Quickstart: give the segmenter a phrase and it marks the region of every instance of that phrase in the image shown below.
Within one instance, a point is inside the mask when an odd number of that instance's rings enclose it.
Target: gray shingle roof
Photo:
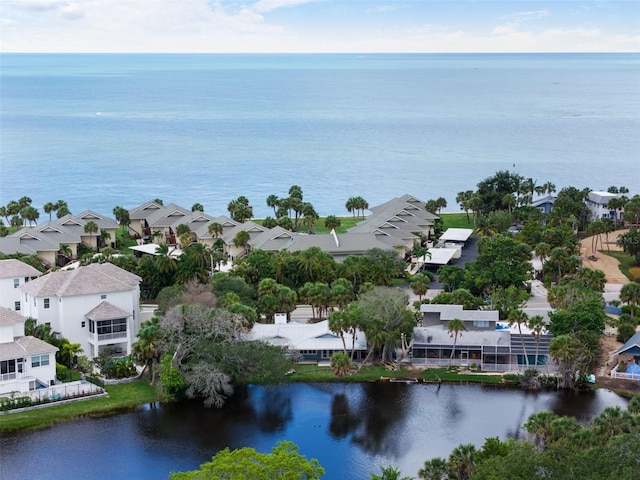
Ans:
[[[25,336],[21,337],[17,337],[14,341],[0,344],[0,360],[8,360],[18,358],[23,358],[34,355],[47,354],[47,353],[52,354],[59,350],[58,348],[35,337],[31,336]],[[55,360],[50,359],[50,363]]]
[[[96,321],[103,320],[109,320],[121,318],[126,318],[132,315],[132,313],[126,311],[106,301],[102,301],[102,302],[84,315],[87,319]]]
[[[21,261],[14,259],[6,259],[4,260],[0,260],[0,278],[9,278],[32,277],[37,277],[43,274],[35,268]]]
[[[141,278],[109,263],[99,264],[95,263],[74,270],[53,272],[26,283],[18,287],[29,294],[36,296],[46,296],[55,295],[60,297],[131,290],[139,284]]]
[[[27,319],[25,317],[18,313],[5,307],[0,306],[0,326],[12,326],[18,323],[23,322]]]

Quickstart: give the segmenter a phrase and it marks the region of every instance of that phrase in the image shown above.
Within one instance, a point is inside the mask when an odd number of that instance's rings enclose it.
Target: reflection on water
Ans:
[[[266,452],[279,440],[291,440],[300,446],[301,454],[318,459],[327,471],[325,478],[350,480],[369,479],[369,473],[379,471],[379,466],[399,465],[405,475],[414,476],[425,460],[437,456],[445,457],[460,443],[483,444],[485,438],[495,436],[503,438],[522,436],[521,426],[531,414],[543,410],[551,410],[559,414],[572,414],[580,421],[587,421],[608,406],[626,406],[626,400],[606,390],[583,393],[569,392],[532,393],[477,385],[438,385],[382,383],[355,384],[298,384],[274,387],[251,386],[240,390],[225,408],[218,410],[204,408],[200,402],[192,401],[171,405],[154,404],[142,407],[133,412],[100,419],[85,419],[35,432],[28,432],[0,438],[0,479],[60,479],[89,478],[98,480],[116,478],[167,479],[169,472],[194,469],[225,447],[235,448],[250,446]],[[35,461],[44,468],[25,469],[25,465],[33,465]]]

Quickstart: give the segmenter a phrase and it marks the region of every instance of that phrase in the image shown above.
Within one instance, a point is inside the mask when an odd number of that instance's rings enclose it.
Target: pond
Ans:
[[[546,409],[564,415],[572,415],[584,423],[597,415],[607,406],[627,406],[627,400],[607,390],[577,393],[568,391],[533,393],[492,386],[383,383],[313,383],[269,387],[251,386],[238,393],[223,410],[205,409],[201,402],[191,401],[170,405],[150,404],[131,412],[98,419],[84,419],[38,431],[0,437],[0,478],[16,480],[25,479],[167,479],[169,472],[195,469],[224,447],[237,448],[248,446],[267,452],[279,440],[290,440],[299,445],[301,454],[318,459],[326,471],[325,479],[369,479],[369,473],[379,473],[379,466],[398,465],[405,475],[415,476],[426,460],[435,456],[446,457],[460,443],[472,443],[479,447],[487,437],[520,437],[526,433],[520,428],[530,415]]]

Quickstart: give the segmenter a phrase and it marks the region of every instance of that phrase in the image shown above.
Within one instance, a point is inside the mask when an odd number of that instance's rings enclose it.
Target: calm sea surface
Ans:
[[[50,200],[65,199],[74,214],[87,207],[109,215],[115,205],[132,207],[156,197],[188,207],[198,201],[213,215],[226,213],[227,202],[243,194],[251,200],[256,216],[268,215],[267,195],[286,196],[289,186],[297,183],[320,214],[347,214],[344,205],[349,196],[361,195],[372,205],[409,192],[426,200],[442,196],[448,200],[448,211],[458,211],[455,196],[498,170],[508,169],[543,182],[597,189],[625,185],[634,193],[640,193],[640,54],[307,55],[43,55],[3,54],[0,59],[0,205],[28,194],[38,208]]]
[[[380,473],[379,466],[397,465],[405,475],[414,477],[427,459],[437,456],[447,457],[458,444],[471,443],[480,448],[487,437],[497,436],[503,439],[525,435],[521,427],[531,414],[544,410],[553,411],[560,415],[572,415],[582,422],[588,421],[611,405],[626,408],[627,400],[607,390],[588,392],[548,392],[536,393],[476,385],[411,385],[386,383],[329,384],[318,383],[280,386],[272,388],[250,387],[221,410],[203,408],[201,401],[141,408],[134,412],[105,418],[81,420],[43,430],[0,437],[0,478],[15,480],[104,480],[117,478],[137,480],[167,480],[169,472],[196,469],[221,449],[250,446],[261,452],[268,452],[278,440],[290,440],[299,445],[301,453],[310,458],[317,458],[326,470],[325,480],[369,480],[371,473]]]

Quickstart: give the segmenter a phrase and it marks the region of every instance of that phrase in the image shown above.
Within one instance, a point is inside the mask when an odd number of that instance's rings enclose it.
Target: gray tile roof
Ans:
[[[19,358],[23,358],[34,355],[47,354],[47,353],[52,354],[59,350],[58,348],[35,337],[31,336],[24,336],[22,337],[17,337],[13,342],[1,343],[0,346],[0,360],[7,360]],[[54,362],[56,359],[50,359],[50,362]]]
[[[25,317],[18,313],[5,307],[0,306],[0,326],[4,327],[8,326],[12,326],[18,323],[23,322],[27,319]]]
[[[36,296],[51,296],[55,295],[60,297],[131,290],[139,284],[141,278],[109,263],[99,264],[95,263],[74,270],[53,272],[26,283],[18,288],[29,294]]]
[[[133,314],[124,310],[106,301],[102,301],[102,302],[86,314],[84,315],[87,319],[96,321],[103,320],[108,320],[122,318],[128,318]]]
[[[9,278],[32,277],[37,277],[43,274],[35,268],[19,260],[13,259],[6,259],[4,260],[0,260],[0,278]]]
[[[139,206],[129,210],[130,219],[133,220],[147,219],[155,213],[164,209],[165,207],[152,201],[143,204]]]

